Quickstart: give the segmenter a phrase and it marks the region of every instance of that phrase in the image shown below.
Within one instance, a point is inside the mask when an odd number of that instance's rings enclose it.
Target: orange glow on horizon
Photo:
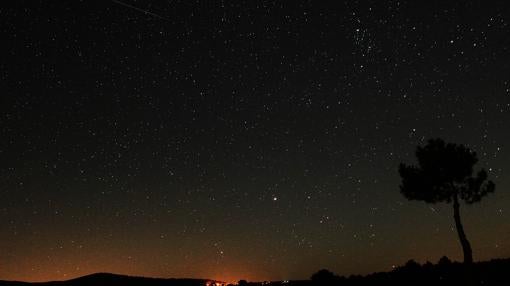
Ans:
[[[170,279],[170,278],[197,279],[202,279],[214,281],[206,286],[225,286],[229,284],[237,284],[239,280],[258,281],[253,273],[249,273],[237,267],[229,267],[222,264],[219,270],[209,269],[205,271],[202,267],[201,274],[191,274],[191,273],[179,275],[180,269],[172,269],[174,273],[156,271],[152,268],[141,265],[137,263],[131,264],[122,263],[116,259],[104,260],[96,260],[90,258],[75,262],[68,258],[55,259],[55,261],[46,261],[37,257],[39,259],[25,259],[17,263],[24,266],[20,268],[9,265],[0,268],[0,280],[13,281],[32,282],[65,281],[97,273],[108,273],[131,276]],[[227,274],[225,274],[225,268],[233,269]]]

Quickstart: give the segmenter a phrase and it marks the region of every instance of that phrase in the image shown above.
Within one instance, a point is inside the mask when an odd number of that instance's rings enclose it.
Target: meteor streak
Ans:
[[[161,19],[165,20],[170,21],[170,19],[149,11],[148,10],[144,10],[135,6],[129,4],[116,0],[110,0],[113,2],[120,5],[124,6],[142,13],[146,15],[148,15]]]

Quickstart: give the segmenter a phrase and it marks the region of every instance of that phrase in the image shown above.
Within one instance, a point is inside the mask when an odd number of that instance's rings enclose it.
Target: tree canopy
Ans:
[[[416,155],[418,162],[418,166],[400,164],[399,171],[402,178],[402,182],[400,188],[401,193],[409,200],[420,200],[429,203],[446,202],[450,203],[455,195],[469,204],[477,202],[483,197],[495,190],[495,185],[492,181],[487,180],[488,176],[486,171],[482,169],[473,176],[474,171],[473,167],[478,162],[477,153],[464,146],[452,143],[446,143],[441,139],[431,139],[425,147],[417,146]]]

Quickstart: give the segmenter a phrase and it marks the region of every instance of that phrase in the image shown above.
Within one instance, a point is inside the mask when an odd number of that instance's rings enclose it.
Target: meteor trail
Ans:
[[[147,15],[150,15],[157,18],[169,21],[170,19],[167,18],[159,15],[155,13],[151,12],[147,10],[144,10],[135,6],[129,4],[116,0],[110,0],[115,3],[132,9]]]

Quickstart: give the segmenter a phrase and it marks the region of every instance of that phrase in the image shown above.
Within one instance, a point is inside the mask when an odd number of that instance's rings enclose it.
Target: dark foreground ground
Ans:
[[[0,286],[118,286],[122,285],[123,286],[204,286],[210,283],[213,280],[191,279],[167,279],[155,278],[137,277],[104,273],[98,273],[64,281],[57,281],[34,283],[11,281],[0,281]]]
[[[483,262],[478,262],[470,266],[466,266],[461,263],[452,263],[445,256],[436,264],[428,263],[421,265],[411,260],[405,265],[397,268],[390,272],[385,272],[375,273],[365,276],[358,276],[340,277],[322,270],[313,275],[311,281],[304,282],[303,285],[343,285],[347,286],[370,285],[423,286],[439,285],[443,286],[450,285],[493,285],[502,286],[506,285],[510,286],[510,259],[500,259]]]
[[[390,272],[375,273],[365,276],[353,276],[345,277],[336,275],[326,270],[322,270],[314,274],[310,280],[295,281],[253,282],[240,281],[239,286],[304,286],[325,285],[329,286],[388,285],[416,286],[425,285],[488,285],[501,286],[510,285],[510,259],[500,259],[476,263],[470,266],[466,266],[460,263],[453,263],[444,257],[438,264],[427,263],[422,265],[410,260],[406,265],[397,268]],[[42,286],[115,286],[119,285],[132,286],[204,286],[216,281],[195,279],[163,279],[136,277],[102,273],[98,273],[66,281],[35,283],[0,281],[0,286],[29,286],[33,285]]]

